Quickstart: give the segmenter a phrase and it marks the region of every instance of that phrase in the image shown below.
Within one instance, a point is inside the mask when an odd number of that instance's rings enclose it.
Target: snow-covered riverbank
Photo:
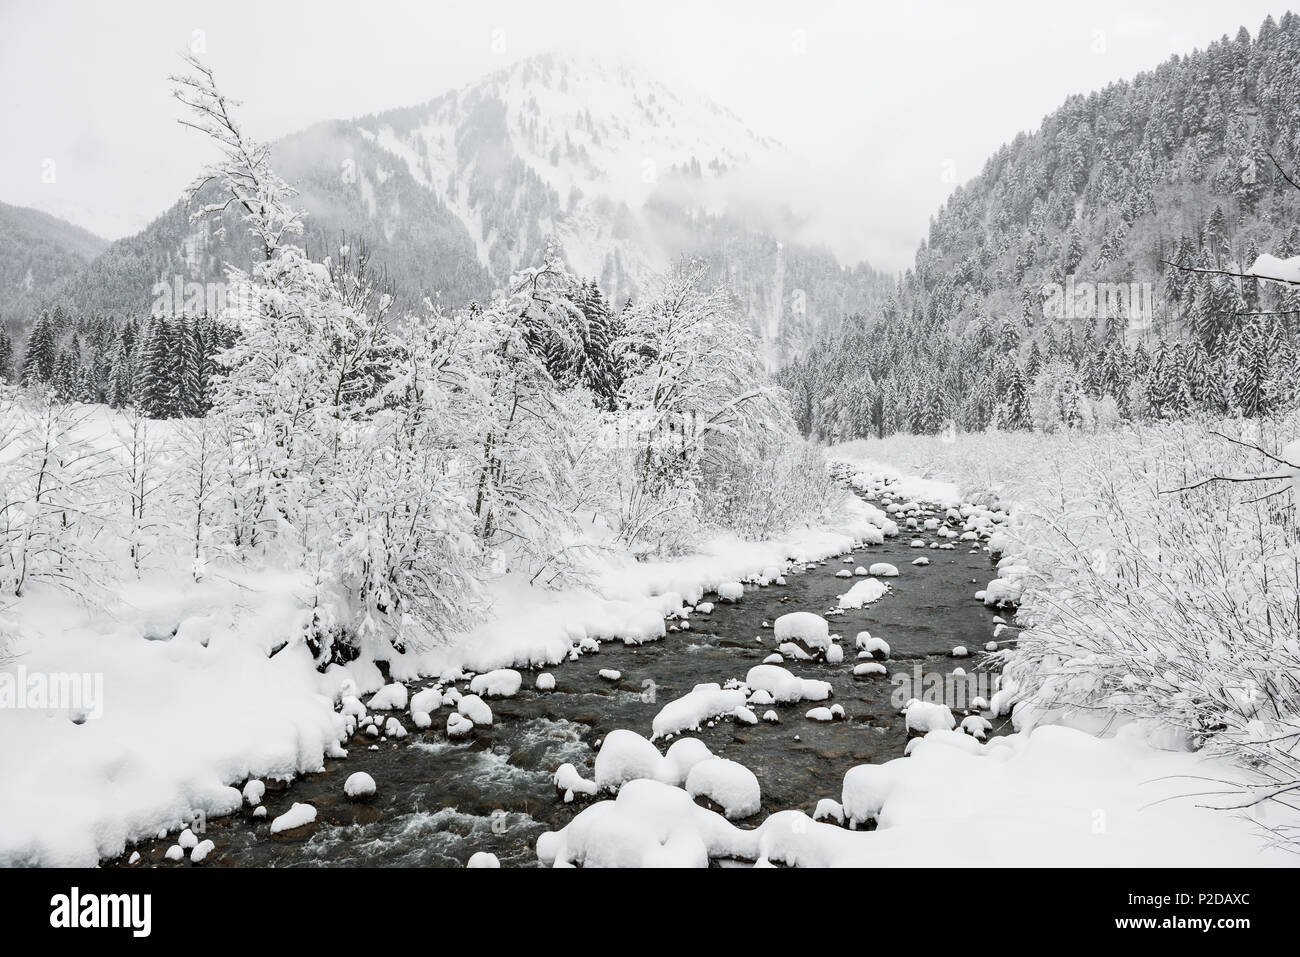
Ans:
[[[287,779],[319,768],[349,734],[347,718],[337,710],[343,690],[366,696],[385,684],[373,647],[349,664],[319,674],[301,645],[267,655],[300,627],[307,576],[232,575],[216,570],[202,582],[158,572],[125,587],[106,610],[85,608],[58,592],[35,590],[10,610],[17,657],[2,671],[14,677],[93,675],[101,700],[84,702],[96,716],[75,724],[67,710],[21,707],[4,710],[0,754],[7,785],[0,795],[0,864],[87,865],[118,854],[131,841],[178,829],[198,811],[208,816],[230,813],[244,801],[237,786],[251,778]],[[546,590],[506,576],[493,584],[493,601],[481,625],[447,645],[422,654],[378,651],[392,681],[556,663],[593,641],[650,642],[666,635],[665,616],[708,591],[762,579],[791,560],[812,561],[843,552],[856,541],[876,535],[881,515],[850,499],[834,526],[806,529],[778,541],[755,543],[725,537],[705,543],[697,554],[648,564],[612,554],[590,589]]]

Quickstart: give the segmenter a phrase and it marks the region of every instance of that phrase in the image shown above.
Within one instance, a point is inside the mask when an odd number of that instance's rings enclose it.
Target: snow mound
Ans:
[[[888,593],[889,586],[875,578],[867,578],[857,582],[844,594],[839,596],[838,605],[839,609],[848,610],[859,609],[878,600]]]
[[[909,732],[927,733],[934,730],[950,730],[955,727],[956,721],[950,709],[946,706],[936,702],[914,701],[907,708],[905,714],[905,724]]]
[[[316,821],[317,812],[316,808],[310,804],[294,802],[288,811],[273,820],[270,827],[270,832],[274,834],[300,827]]]
[[[702,722],[716,716],[733,712],[746,704],[746,693],[744,689],[725,689],[716,683],[703,683],[695,686],[690,692],[666,704],[652,720],[652,741],[686,730],[698,730]]]
[[[487,697],[511,697],[518,693],[522,685],[522,677],[520,673],[512,669],[499,669],[475,676],[470,683],[470,689],[474,694]]]
[[[694,764],[686,778],[685,789],[694,798],[704,797],[723,809],[724,816],[730,820],[742,819],[759,812],[761,804],[760,786],[757,777],[749,769],[738,763],[727,759],[713,757]]]
[[[374,795],[377,789],[376,783],[371,775],[362,771],[351,773],[346,780],[344,786],[345,795],[352,799],[368,798]]]
[[[814,679],[799,678],[784,668],[776,665],[762,664],[752,667],[747,674],[745,684],[752,689],[767,691],[776,702],[792,703],[806,700],[811,701],[822,701],[830,697],[832,693],[831,685],[827,682]]]
[[[810,612],[795,612],[783,615],[777,618],[774,624],[774,637],[778,642],[791,641],[802,641],[808,648],[825,648],[829,643],[829,625],[824,617]]]

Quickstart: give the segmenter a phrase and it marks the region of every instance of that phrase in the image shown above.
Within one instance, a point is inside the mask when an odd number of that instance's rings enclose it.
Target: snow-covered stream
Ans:
[[[740,826],[755,825],[772,812],[797,808],[811,814],[819,798],[839,798],[845,772],[855,765],[883,762],[902,755],[908,736],[890,677],[899,672],[951,673],[957,667],[974,670],[973,659],[952,657],[953,647],[982,648],[995,632],[995,614],[972,597],[990,576],[989,555],[964,543],[949,551],[910,548],[907,532],[896,538],[788,575],[786,584],[749,589],[735,605],[715,601],[713,613],[692,615],[690,628],[644,644],[605,643],[597,653],[545,669],[556,677],[553,692],[534,689],[535,672],[524,671],[523,690],[513,697],[490,699],[495,721],[460,740],[448,740],[443,720],[396,740],[372,741],[359,732],[348,744],[349,755],[264,796],[265,816],[257,818],[249,805],[233,816],[207,821],[205,837],[216,843],[208,864],[236,866],[343,865],[463,865],[475,851],[491,851],[506,865],[536,865],[538,835],[562,827],[594,799],[582,796],[567,805],[552,779],[558,766],[571,762],[588,779],[599,742],[614,729],[630,729],[650,738],[652,720],[665,705],[703,682],[740,679],[777,649],[773,629],[764,625],[793,610],[826,614],[856,581],[835,573],[885,561],[901,569],[883,600],[828,618],[848,653],[840,664],[786,660],[785,667],[802,677],[829,681],[846,719],[822,722],[807,719],[808,702],[774,706],[781,720],[747,725],[726,717],[695,733],[714,753],[750,767],[762,786],[762,810]],[[866,629],[892,646],[886,673],[854,677],[854,636]],[[304,827],[272,836],[269,822],[299,801],[317,808],[316,821]],[[344,780],[355,772],[367,772],[377,784],[377,794],[369,801],[353,801],[344,794]],[[174,837],[137,846],[112,863],[125,863],[135,849],[145,862],[161,863]],[[621,675],[615,682],[599,673],[612,669]],[[999,719],[993,733],[1010,732]],[[930,565],[911,564],[921,554]]]

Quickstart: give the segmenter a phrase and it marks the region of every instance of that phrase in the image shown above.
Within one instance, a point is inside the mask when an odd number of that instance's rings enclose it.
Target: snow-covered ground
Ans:
[[[61,592],[38,586],[8,611],[15,656],[0,675],[95,675],[86,709],[99,713],[77,724],[68,709],[0,708],[0,762],[6,782],[0,793],[0,865],[89,865],[118,854],[132,841],[179,829],[198,812],[211,816],[235,811],[243,800],[239,788],[247,779],[286,779],[321,768],[325,756],[340,755],[348,730],[347,695],[368,697],[385,683],[379,669],[368,656],[320,675],[302,645],[266,655],[301,628],[310,587],[307,575],[238,573],[215,569],[199,584],[184,570],[156,570],[122,588],[105,607],[78,604]],[[876,529],[879,513],[851,501],[834,527],[809,528],[778,541],[752,543],[724,537],[703,544],[698,554],[651,563],[612,553],[591,587],[553,591],[507,576],[493,583],[490,609],[476,629],[424,654],[394,654],[387,663],[394,681],[560,663],[592,641],[642,642],[664,638],[667,616],[727,583],[762,580],[770,570],[842,553]]]
[[[702,864],[715,857],[806,866],[952,866],[1063,865],[1282,866],[1297,863],[1296,855],[1268,844],[1266,830],[1297,823],[1274,804],[1248,812],[1221,810],[1223,796],[1197,796],[1250,778],[1226,758],[1188,749],[1186,739],[1144,722],[1116,722],[1103,736],[1031,715],[1017,734],[982,742],[942,721],[890,763],[851,768],[840,794],[808,794],[805,807],[758,818],[759,782],[749,770],[676,735],[721,712],[746,721],[775,701],[822,701],[821,684],[765,664],[727,685],[728,676],[700,675],[700,688],[664,706],[648,734],[675,736],[666,754],[631,730],[607,735],[590,782],[569,764],[556,773],[561,791],[605,795],[537,844],[546,864]],[[99,675],[98,698],[82,702],[81,713],[20,707],[1,711],[0,758],[7,784],[0,794],[0,864],[84,865],[121,852],[130,841],[183,830],[196,812],[216,816],[254,802],[243,783],[313,772],[340,747],[358,716],[391,708],[394,715],[455,710],[467,734],[491,707],[475,695],[411,698],[393,686],[371,701],[386,681],[368,655],[320,675],[301,646],[266,655],[302,624],[306,576],[214,572],[196,584],[186,570],[154,570],[93,610],[41,586],[8,611],[17,655],[5,673]],[[483,677],[469,689],[489,696],[514,694],[520,683],[505,669],[557,665],[602,641],[644,642],[663,639],[684,608],[715,592],[719,599],[780,574],[789,564],[823,560],[886,532],[909,536],[892,515],[854,500],[835,523],[760,544],[718,537],[683,558],[646,563],[612,553],[590,589],[545,590],[507,575],[492,584],[491,608],[477,628],[434,650],[389,656],[390,679]],[[868,482],[889,487],[896,502],[925,501],[960,510],[976,525],[989,509],[962,501],[971,492],[943,479],[917,479],[859,460]],[[782,633],[820,647],[824,623],[798,618],[780,623]],[[722,809],[718,814],[695,803],[695,795]]]

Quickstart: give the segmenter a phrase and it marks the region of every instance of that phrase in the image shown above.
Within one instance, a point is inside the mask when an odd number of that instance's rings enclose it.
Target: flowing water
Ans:
[[[570,761],[589,779],[598,742],[613,729],[628,728],[649,738],[652,718],[665,704],[703,682],[743,679],[776,645],[769,622],[790,611],[827,612],[855,580],[834,577],[837,570],[884,561],[899,567],[890,594],[864,608],[828,618],[847,652],[841,665],[787,660],[784,666],[799,676],[828,680],[847,718],[826,724],[804,718],[812,704],[775,705],[781,722],[744,725],[726,718],[695,733],[714,753],[744,763],[761,781],[763,809],[741,827],[778,810],[798,808],[811,814],[819,797],[839,798],[844,772],[855,764],[883,762],[902,755],[908,737],[892,677],[898,673],[950,674],[958,666],[973,673],[975,659],[950,656],[959,644],[977,653],[994,634],[994,614],[972,597],[992,576],[988,554],[959,542],[955,551],[910,548],[906,528],[897,539],[855,551],[850,565],[838,557],[786,576],[785,586],[747,587],[743,600],[691,618],[691,628],[637,647],[605,642],[599,652],[544,669],[556,676],[555,691],[534,691],[535,670],[524,670],[524,688],[512,699],[490,699],[495,722],[453,742],[445,736],[446,705],[435,714],[432,729],[411,731],[407,738],[373,743],[359,734],[348,743],[349,757],[278,788],[268,781],[266,818],[253,819],[251,809],[207,822],[205,834],[217,847],[207,866],[462,866],[474,851],[493,851],[504,865],[536,865],[535,842],[541,832],[560,828],[592,800],[581,798],[567,805],[551,780],[556,767]],[[863,629],[891,644],[887,674],[855,678],[853,637]],[[272,838],[269,821],[296,801],[315,805],[316,824]],[[378,784],[376,796],[357,803],[343,795],[343,781],[354,771],[368,771]],[[137,845],[140,866],[161,863],[174,838]],[[622,672],[618,683],[599,677],[601,668]],[[923,568],[910,563],[922,554],[932,562]]]

